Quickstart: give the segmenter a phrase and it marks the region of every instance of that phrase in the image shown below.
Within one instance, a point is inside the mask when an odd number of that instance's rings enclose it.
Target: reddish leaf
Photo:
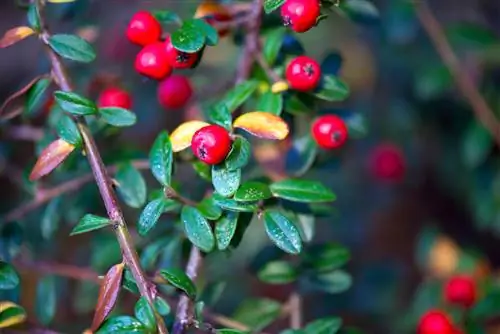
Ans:
[[[34,34],[34,30],[29,27],[25,26],[21,26],[19,27],[13,28],[7,31],[4,35],[0,40],[0,48],[5,48],[10,46],[31,35]]]
[[[121,284],[124,268],[124,263],[120,263],[111,267],[102,281],[97,302],[96,309],[92,323],[91,330],[95,332],[100,326],[107,316],[112,310],[115,304],[120,290]]]
[[[24,106],[24,99],[25,95],[32,86],[39,80],[43,78],[47,77],[47,75],[42,75],[36,77],[21,89],[14,93],[8,98],[5,101],[0,108],[0,117],[5,120],[10,119],[22,113]],[[18,106],[12,107],[10,112],[3,114],[6,112],[7,108],[11,106],[15,102],[20,102]]]
[[[68,143],[62,139],[57,139],[50,144],[43,150],[38,159],[30,174],[29,179],[32,181],[36,180],[48,174],[60,165],[75,148],[76,147]]]

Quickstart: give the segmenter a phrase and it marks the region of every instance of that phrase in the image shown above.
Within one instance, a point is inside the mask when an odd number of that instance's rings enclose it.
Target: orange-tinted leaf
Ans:
[[[242,129],[257,137],[267,139],[274,139],[281,140],[287,137],[289,130],[287,123],[280,117],[270,113],[258,111],[243,114],[234,121],[233,126]]]
[[[211,0],[206,0],[208,1],[204,1],[198,6],[196,11],[194,15],[195,18],[202,18],[210,16],[222,15],[227,16],[229,15],[229,12],[227,8],[223,5],[218,2]]]
[[[0,108],[0,117],[5,120],[10,119],[22,113],[24,106],[24,99],[26,94],[31,87],[41,79],[48,76],[44,75],[36,77],[32,80],[26,85],[16,92],[12,94],[9,98],[7,98]],[[9,108],[9,112],[5,111]]]
[[[189,121],[181,124],[171,133],[170,138],[172,145],[173,152],[178,152],[190,146],[192,138],[195,132],[204,127],[211,124],[201,121],[193,120],[194,121]]]
[[[120,289],[124,268],[124,263],[120,263],[111,267],[102,281],[97,302],[96,309],[92,323],[91,328],[92,331],[96,331],[108,315],[112,310],[116,302]]]
[[[48,174],[60,165],[75,148],[76,147],[68,143],[62,139],[57,139],[50,144],[43,150],[38,159],[30,174],[29,179],[32,181],[36,180]]]
[[[7,31],[4,35],[0,40],[0,48],[5,48],[10,46],[33,34],[34,34],[34,30],[32,28],[25,26],[21,26],[19,27],[13,28]]]

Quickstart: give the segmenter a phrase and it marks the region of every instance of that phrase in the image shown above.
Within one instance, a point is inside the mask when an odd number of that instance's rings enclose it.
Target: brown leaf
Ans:
[[[25,95],[34,84],[39,80],[43,78],[47,77],[47,75],[41,75],[36,77],[21,89],[14,93],[8,98],[5,101],[0,108],[0,118],[4,120],[10,119],[22,113],[24,106],[24,99]],[[11,105],[15,102],[20,102],[18,107]],[[5,113],[8,107],[12,107],[10,112]]]
[[[286,138],[289,132],[289,129],[287,124],[281,117],[267,112],[256,111],[243,114],[236,119],[233,124],[234,127],[241,128],[253,135],[260,138],[281,140]]]
[[[43,150],[38,159],[30,174],[29,179],[32,181],[36,180],[48,174],[60,165],[75,148],[76,147],[68,143],[62,139],[57,139],[50,144]]]
[[[109,269],[101,284],[96,309],[92,323],[91,329],[94,333],[98,329],[107,316],[112,310],[116,302],[120,289],[124,267],[124,263],[120,263],[115,265]]]
[[[25,26],[21,26],[19,27],[13,28],[7,31],[4,35],[0,40],[0,48],[5,48],[10,46],[35,33],[30,27]]]

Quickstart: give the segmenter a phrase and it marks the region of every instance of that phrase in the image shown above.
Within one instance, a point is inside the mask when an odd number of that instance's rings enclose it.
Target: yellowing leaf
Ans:
[[[178,152],[183,150],[191,145],[191,141],[193,136],[195,132],[204,127],[211,124],[201,121],[193,120],[194,121],[189,121],[181,124],[172,132],[170,136],[170,140],[172,145],[173,152]]]
[[[289,89],[289,86],[287,82],[283,81],[278,81],[271,86],[271,89],[272,93],[276,94],[279,93],[286,91]]]
[[[26,318],[26,313],[22,307],[12,302],[8,301],[0,301],[0,328],[4,328],[12,326],[23,322]]]
[[[34,34],[34,30],[32,28],[25,26],[21,26],[19,27],[13,28],[7,31],[4,35],[0,40],[0,48],[5,48],[12,45],[29,36],[33,34]]]
[[[47,0],[47,2],[52,3],[58,4],[65,3],[69,3],[77,1],[75,0]]]
[[[233,126],[239,128],[243,129],[253,135],[260,138],[281,140],[287,137],[289,130],[287,123],[280,117],[267,112],[257,111],[243,114],[234,121]]]
[[[47,146],[41,153],[29,177],[30,180],[33,181],[38,179],[48,174],[60,165],[75,148],[76,147],[68,143],[62,139],[57,139]]]
[[[196,11],[194,15],[195,18],[201,18],[209,16],[221,15],[228,16],[229,12],[227,8],[223,5],[218,2],[209,0],[205,1],[204,1],[198,6]]]

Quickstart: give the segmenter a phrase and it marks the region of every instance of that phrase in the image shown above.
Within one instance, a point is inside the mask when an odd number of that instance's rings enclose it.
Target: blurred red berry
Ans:
[[[127,38],[132,42],[139,45],[144,46],[151,44],[158,41],[160,39],[162,31],[161,25],[155,17],[150,13],[146,11],[139,11],[133,15],[130,21],[126,31]]]
[[[199,53],[188,53],[180,51],[174,48],[174,46],[172,45],[170,36],[165,39],[165,48],[169,64],[174,68],[182,69],[185,68],[192,68],[197,61],[199,57]]]
[[[165,50],[164,44],[160,42],[158,42],[145,46],[139,53],[136,58],[135,63],[135,68],[137,72],[153,79],[159,80],[163,79],[171,74],[172,69],[170,65],[167,60],[167,56]]]
[[[420,334],[455,334],[455,329],[447,315],[443,311],[434,309],[426,312],[420,319],[418,326],[417,333]]]
[[[102,91],[98,99],[98,107],[102,108],[105,107],[118,107],[126,109],[131,109],[132,105],[132,99],[129,93],[121,88],[115,87],[108,87]]]
[[[287,66],[285,75],[288,82],[291,88],[298,91],[310,91],[315,89],[318,85],[321,79],[321,69],[319,64],[313,59],[309,57],[305,56],[298,56],[291,61]]]
[[[334,149],[339,147],[343,145],[346,141],[348,137],[348,130],[346,125],[344,121],[339,117],[335,115],[325,115],[319,117],[313,122],[311,130],[312,136],[316,142],[321,148],[328,149]]]
[[[209,125],[198,130],[194,135],[191,142],[191,147],[194,154],[198,159],[205,163],[212,165],[218,164],[224,161],[231,148],[231,140],[228,131],[224,128],[218,125]]]
[[[391,143],[385,143],[378,146],[372,151],[370,159],[370,168],[373,175],[378,179],[388,181],[398,181],[402,179],[405,173],[405,161],[404,156],[399,147]]]
[[[320,2],[317,0],[286,0],[284,4],[281,7],[281,15],[284,26],[290,26],[293,31],[300,32],[305,32],[315,26],[318,18],[320,14]]]
[[[476,284],[473,278],[469,276],[463,275],[458,275],[450,278],[446,283],[444,289],[444,295],[445,301],[451,304],[459,305],[467,308],[472,306],[475,302],[477,298]]]
[[[166,79],[161,82],[158,87],[157,95],[159,103],[166,109],[177,109],[183,107],[188,102],[192,95],[193,91],[192,86],[189,79],[186,77],[178,75],[172,75]]]

